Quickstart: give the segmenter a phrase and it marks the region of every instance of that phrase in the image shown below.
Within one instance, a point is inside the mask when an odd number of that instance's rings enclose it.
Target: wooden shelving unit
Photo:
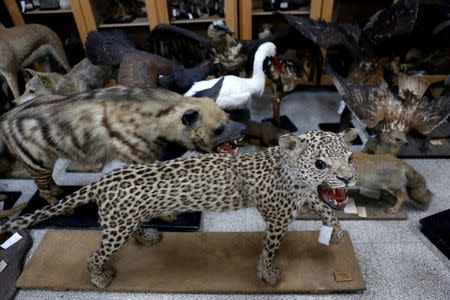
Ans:
[[[78,0],[71,0],[71,9],[48,10],[44,10],[36,9],[31,11],[27,11],[22,14],[19,9],[15,0],[3,0],[4,3],[15,26],[27,24],[23,16],[43,16],[41,17],[50,16],[54,16],[68,14],[72,14],[80,37],[84,43],[87,34],[85,21],[79,5]]]
[[[99,28],[117,28],[132,27],[149,26],[149,23],[147,18],[137,18],[133,20],[133,21],[125,23],[102,23],[97,26]]]
[[[168,24],[175,24],[173,25],[182,24],[186,26],[190,24],[199,24],[204,23],[208,24],[217,19],[224,19],[230,29],[231,28],[234,32],[238,33],[238,0],[224,0],[224,7],[225,17],[221,18],[218,16],[207,16],[196,19],[190,20],[170,20],[169,15],[167,0],[155,0],[159,19],[159,23]]]
[[[308,6],[305,7],[301,9],[295,10],[281,11],[286,14],[303,15],[309,15],[310,13],[310,7]],[[252,15],[255,16],[265,16],[272,15],[275,13],[271,11],[265,11],[262,9],[258,8],[252,10]]]
[[[86,29],[87,32],[91,31],[95,31],[99,28],[115,28],[138,27],[143,27],[148,26],[150,30],[156,26],[159,22],[157,11],[156,2],[155,0],[145,0],[146,9],[147,13],[147,18],[137,18],[131,22],[127,23],[102,23],[102,21],[96,18],[91,4],[91,0],[75,0],[79,3],[85,23]],[[81,39],[85,42],[85,37]]]
[[[262,1],[239,0],[239,35],[241,39],[245,40],[249,40],[253,38],[253,32],[254,18],[263,18],[274,15],[274,11],[264,11],[262,8]],[[279,12],[288,14],[303,15],[309,15],[310,18],[317,19],[321,18],[322,14],[322,2],[325,0],[311,0],[310,4],[295,10],[284,10]]]
[[[26,11],[22,14],[27,15],[38,15],[55,14],[72,14],[72,10],[70,9],[65,9],[49,10],[45,10],[35,9],[30,11]]]

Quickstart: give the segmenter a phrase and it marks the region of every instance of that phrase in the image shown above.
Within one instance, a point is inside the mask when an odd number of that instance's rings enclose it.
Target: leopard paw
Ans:
[[[90,279],[91,283],[92,283],[99,288],[104,288],[110,285],[116,274],[115,270],[113,268],[109,267],[105,267],[100,271],[98,271],[90,274]]]
[[[177,221],[177,216],[174,214],[170,214],[168,215],[162,216],[161,218],[164,222],[169,223],[171,223],[175,221],[176,219]]]
[[[152,246],[161,241],[162,235],[157,229],[151,228],[146,228],[144,229],[140,228],[133,236],[137,241],[146,246]]]
[[[267,264],[263,263],[261,259],[260,262],[257,267],[257,277],[267,283],[268,285],[273,286],[279,281],[281,276],[281,272],[279,267],[273,263]]]

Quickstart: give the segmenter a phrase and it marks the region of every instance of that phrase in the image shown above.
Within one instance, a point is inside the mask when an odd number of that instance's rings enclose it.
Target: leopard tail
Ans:
[[[406,175],[407,181],[406,189],[410,198],[412,201],[413,205],[420,209],[425,210],[428,206],[432,198],[432,192],[427,188],[427,184],[425,178],[419,173],[413,169],[410,165],[406,165]]]
[[[59,201],[58,203],[46,206],[33,212],[8,221],[1,225],[0,226],[0,233],[11,232],[20,229],[28,228],[42,221],[69,211],[70,211],[79,206],[86,204],[95,200],[96,199],[88,196],[94,185],[87,185],[79,190],[67,196]]]

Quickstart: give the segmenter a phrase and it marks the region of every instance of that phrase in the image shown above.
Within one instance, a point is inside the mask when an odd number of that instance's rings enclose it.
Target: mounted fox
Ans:
[[[432,193],[428,190],[426,181],[424,177],[416,171],[408,164],[402,160],[390,155],[372,154],[368,154],[360,152],[353,152],[353,158],[357,167],[357,179],[356,186],[370,189],[387,191],[396,197],[397,201],[395,205],[387,210],[390,213],[397,213],[401,207],[406,201],[408,195],[414,206],[423,210],[427,208],[432,198]]]
[[[18,85],[18,72],[38,58],[48,55],[52,56],[66,71],[70,71],[71,68],[68,61],[61,42],[56,33],[46,26],[37,24],[29,24],[6,29],[0,29],[0,73],[6,80],[15,98],[19,97],[20,93]]]

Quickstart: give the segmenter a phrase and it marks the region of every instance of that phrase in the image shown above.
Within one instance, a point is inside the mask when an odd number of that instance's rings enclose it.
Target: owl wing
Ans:
[[[417,17],[418,9],[418,5],[417,0],[399,0],[389,8],[383,9],[374,14],[365,25],[361,34],[361,39],[365,45],[367,43],[373,47],[382,44],[388,40],[407,33],[412,32]]]
[[[160,24],[153,29],[147,38],[147,46],[151,52],[176,61],[182,64],[186,67],[192,67],[197,65],[211,56],[212,46],[211,41],[207,38],[199,34],[175,25],[165,24]]]
[[[425,96],[420,99],[416,102],[417,107],[411,120],[410,121],[410,125],[411,129],[414,129],[420,133],[425,135],[430,133],[433,129],[437,127],[447,119],[450,115],[450,95],[444,95],[437,99],[430,99]]]
[[[385,118],[385,113],[390,102],[391,103],[397,103],[393,95],[390,91],[386,82],[381,81],[378,86],[368,85],[361,85],[347,82],[345,79],[333,72],[331,68],[328,65],[325,69],[325,71],[330,77],[339,93],[349,108],[367,127],[372,128]]]
[[[285,14],[281,14],[289,24],[293,28],[322,48],[333,48],[342,47],[348,50],[352,56],[360,56],[360,51],[357,42],[355,39],[355,34],[358,35],[353,28],[342,26],[340,27],[330,23],[323,21],[314,20],[300,16]]]

